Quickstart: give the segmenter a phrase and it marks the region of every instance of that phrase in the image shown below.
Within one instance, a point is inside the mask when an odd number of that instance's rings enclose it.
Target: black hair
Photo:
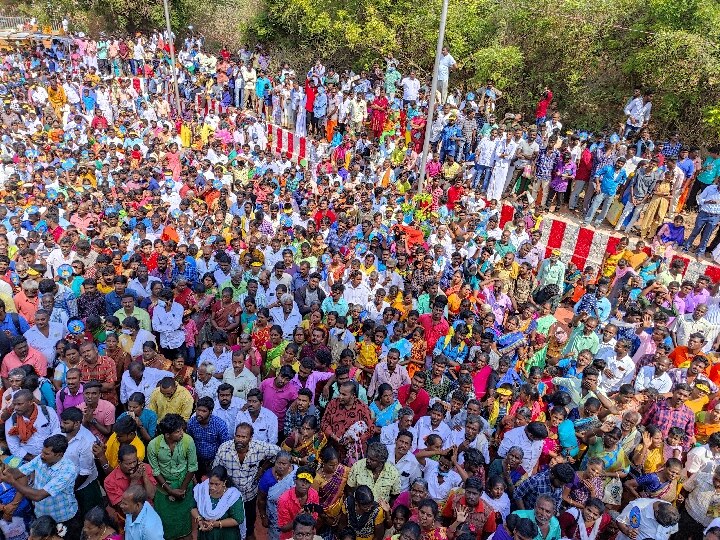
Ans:
[[[185,425],[186,425],[183,417],[178,414],[173,413],[169,413],[164,416],[157,424],[157,433],[164,435],[170,434],[180,429],[184,429]]]

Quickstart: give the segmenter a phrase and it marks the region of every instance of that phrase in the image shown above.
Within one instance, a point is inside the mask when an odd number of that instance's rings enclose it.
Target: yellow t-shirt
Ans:
[[[121,445],[120,444],[115,433],[112,433],[107,442],[105,455],[109,465],[113,470],[117,467],[119,462],[118,457],[118,453]],[[145,457],[146,450],[144,445],[137,435],[136,435],[130,444],[137,449],[138,460],[142,462]]]

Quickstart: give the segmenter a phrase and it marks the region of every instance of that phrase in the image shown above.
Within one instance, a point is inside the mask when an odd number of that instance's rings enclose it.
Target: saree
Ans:
[[[612,473],[617,472],[623,472],[628,473],[630,469],[630,462],[621,446],[618,444],[614,449],[606,450],[602,439],[598,437],[594,443],[590,445],[581,465],[581,470],[587,469],[587,460],[592,457],[597,457],[603,460],[604,471]],[[621,480],[616,477],[606,477],[604,480],[604,494],[602,498],[604,503],[618,506],[621,504],[623,488]]]
[[[327,437],[322,433],[317,434],[307,441],[303,442],[298,441],[299,437],[296,432],[289,435],[282,444],[282,449],[288,452],[294,457],[302,459],[307,459],[308,466],[315,468],[319,460],[319,455],[322,450],[327,444]]]
[[[372,540],[374,535],[375,526],[384,522],[384,513],[379,504],[375,502],[371,510],[360,514],[356,514],[356,506],[354,497],[351,495],[346,498],[342,506],[342,512],[346,514],[348,518],[348,527],[354,531],[356,535],[356,540]]]
[[[349,473],[349,468],[340,463],[330,478],[323,478],[320,474],[316,475],[313,487],[317,490],[324,516],[331,526],[337,524],[337,520],[343,505],[343,496],[345,487]]]
[[[279,540],[280,536],[280,530],[278,524],[278,501],[280,496],[295,485],[295,473],[298,466],[294,466],[291,472],[285,475],[283,478],[268,489],[267,498],[267,512],[270,525],[268,532],[268,536],[269,540]]]
[[[269,340],[266,344],[267,354],[266,353],[265,372],[268,373],[272,371],[277,371],[280,367],[280,358],[284,352],[289,342],[284,339],[281,343],[273,347]]]

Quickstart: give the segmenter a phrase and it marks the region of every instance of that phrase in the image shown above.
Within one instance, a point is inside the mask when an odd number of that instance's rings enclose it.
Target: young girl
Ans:
[[[194,365],[195,357],[195,348],[196,342],[199,332],[197,326],[190,313],[183,314],[183,328],[185,335],[185,343],[187,350],[189,363]]]
[[[387,529],[385,534],[385,538],[393,538],[395,535],[399,535],[401,529],[410,519],[411,513],[408,507],[402,504],[398,504],[391,512],[388,501],[380,501],[380,503],[383,508],[386,517],[385,524]]]
[[[411,339],[411,352],[409,360],[401,363],[407,367],[409,378],[412,379],[415,373],[424,369],[427,355],[427,343],[425,339],[424,327],[418,326],[413,331]]]

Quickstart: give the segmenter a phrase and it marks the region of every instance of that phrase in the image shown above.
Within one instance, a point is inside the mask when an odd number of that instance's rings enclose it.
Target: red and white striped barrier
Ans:
[[[581,269],[590,264],[598,271],[604,254],[615,249],[621,237],[606,230],[598,230],[587,228],[576,222],[557,216],[549,214],[544,217],[541,228],[542,232],[542,241],[546,248],[546,258],[552,249],[560,249],[562,253],[561,259],[565,262],[571,262]],[[676,253],[672,260],[679,259],[685,262],[685,275],[687,279],[693,280],[702,275],[707,275],[714,282],[720,281],[720,267],[705,260],[698,260],[683,253]],[[502,227],[511,220],[514,213],[514,208],[508,204],[501,209],[500,226]]]
[[[298,161],[307,158],[307,142],[305,137],[300,137],[291,131],[276,125],[268,124],[268,147],[272,152],[279,153],[287,153],[290,158],[294,161]]]

